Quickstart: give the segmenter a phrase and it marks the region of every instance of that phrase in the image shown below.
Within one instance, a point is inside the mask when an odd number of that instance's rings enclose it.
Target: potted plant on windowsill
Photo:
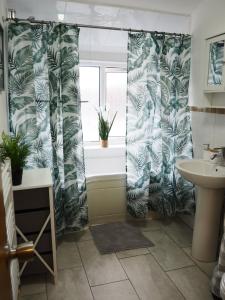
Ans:
[[[109,110],[106,109],[106,107],[102,108],[101,108],[97,111],[98,113],[99,122],[98,126],[99,130],[99,134],[101,141],[101,146],[105,148],[108,147],[108,138],[117,113],[117,111],[114,115],[111,121],[110,122],[109,115]]]
[[[26,165],[26,160],[30,153],[30,146],[27,144],[22,136],[18,134],[14,136],[12,135],[8,135],[3,132],[2,135],[2,142],[0,145],[0,162],[4,162],[8,157],[11,161],[12,179],[13,185],[20,185],[22,182],[23,167]]]

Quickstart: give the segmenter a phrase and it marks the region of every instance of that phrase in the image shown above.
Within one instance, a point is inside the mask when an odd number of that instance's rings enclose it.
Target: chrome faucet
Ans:
[[[214,148],[213,150],[217,151],[211,155],[210,158],[212,160],[214,160],[216,158],[222,158],[220,159],[225,160],[225,147],[222,147],[218,148]]]

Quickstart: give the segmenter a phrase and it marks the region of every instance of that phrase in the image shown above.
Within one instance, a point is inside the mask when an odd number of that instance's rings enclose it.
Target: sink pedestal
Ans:
[[[219,230],[221,222],[221,215],[224,199],[224,189],[210,189],[198,187],[197,194],[197,203],[195,219],[193,238],[192,249],[192,256],[196,259],[201,261],[210,262],[215,261],[218,247]]]
[[[218,240],[224,199],[225,187],[225,165],[214,164],[206,160],[192,159],[187,160],[180,160],[175,163],[178,170],[183,177],[197,186],[197,202],[192,249],[192,256],[198,260],[208,262],[215,261],[218,247]]]

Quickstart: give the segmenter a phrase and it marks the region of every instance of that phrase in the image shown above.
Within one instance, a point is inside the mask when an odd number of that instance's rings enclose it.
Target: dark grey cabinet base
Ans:
[[[49,272],[54,276],[55,282],[57,273],[56,262],[55,232],[54,223],[54,214],[52,188],[51,185],[46,187],[19,189],[14,189],[13,193],[14,197],[15,214],[15,218],[17,237],[17,242],[22,243],[26,241],[33,241],[35,248],[35,257],[29,261],[24,263],[20,263],[20,275],[22,278],[33,274],[44,274]]]

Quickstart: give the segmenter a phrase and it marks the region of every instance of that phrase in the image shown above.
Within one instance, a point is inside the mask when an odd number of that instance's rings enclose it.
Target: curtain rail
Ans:
[[[96,25],[91,25],[72,23],[66,23],[64,24],[71,25],[75,25],[80,28],[102,29],[105,30],[123,31],[128,32],[137,32],[150,33],[154,33],[160,35],[160,34],[164,35],[181,36],[190,36],[189,34],[175,33],[162,32],[154,31],[142,30],[138,29],[126,28],[113,27]],[[51,21],[28,19],[24,19],[14,18],[16,19],[7,18],[6,21],[13,21],[17,22],[22,21],[26,22],[28,21],[32,23],[43,24],[55,23],[55,21]]]
[[[205,39],[207,40],[218,37],[224,35],[225,35],[225,32],[219,34],[212,36],[211,36]]]

